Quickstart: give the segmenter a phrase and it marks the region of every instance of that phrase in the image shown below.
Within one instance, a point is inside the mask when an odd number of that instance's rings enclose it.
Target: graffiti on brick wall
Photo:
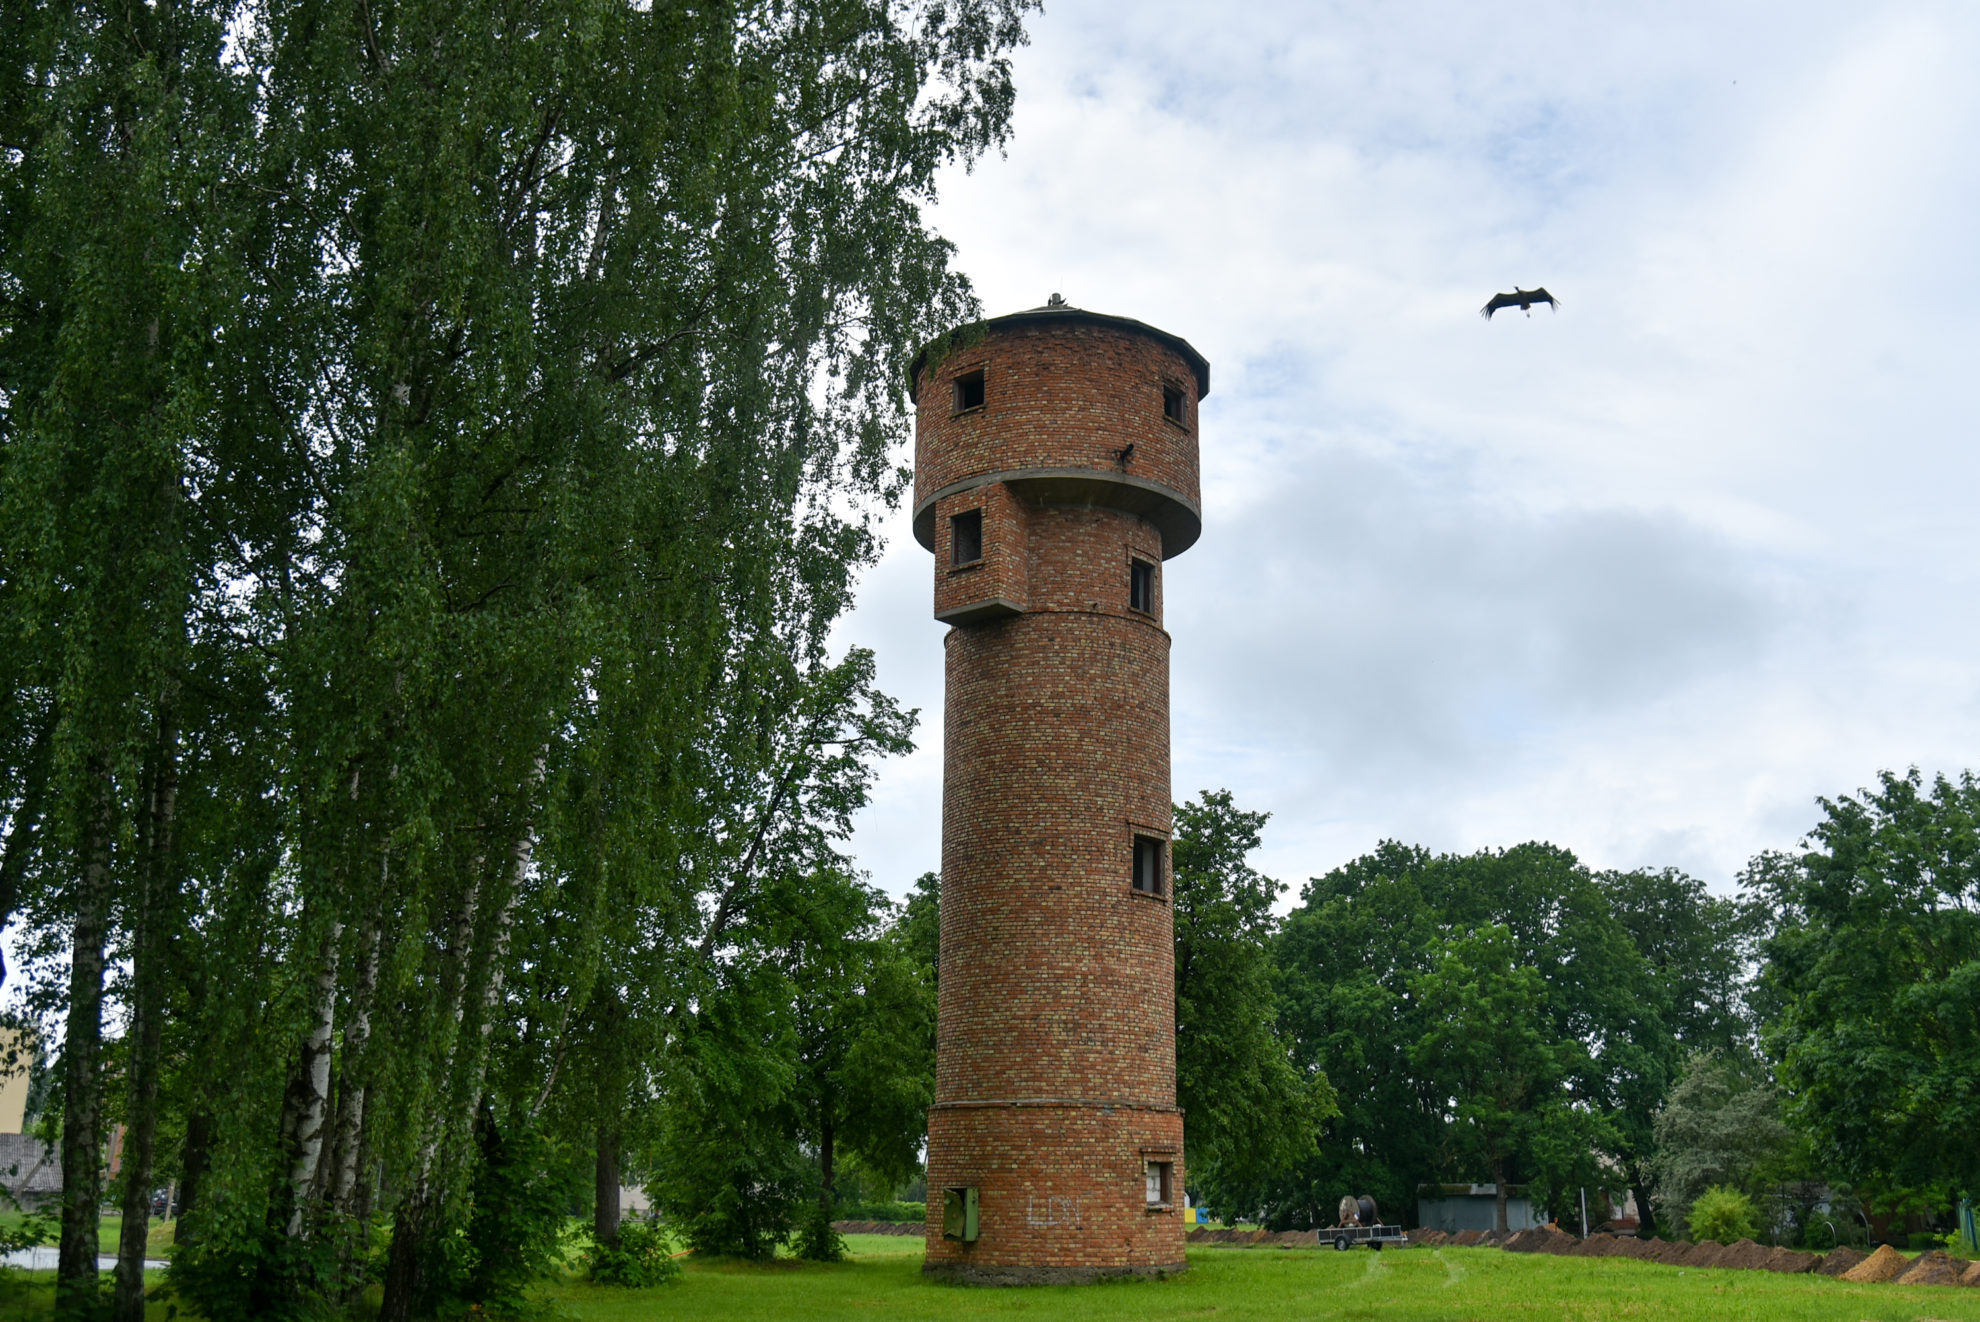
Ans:
[[[1027,1225],[1031,1228],[1043,1228],[1066,1227],[1077,1229],[1083,1228],[1081,1217],[1080,1198],[1076,1197],[1048,1196],[1042,1200],[1033,1195],[1027,1195]]]

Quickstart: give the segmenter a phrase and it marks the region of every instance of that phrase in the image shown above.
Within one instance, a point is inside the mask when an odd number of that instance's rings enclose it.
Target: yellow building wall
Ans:
[[[21,1133],[28,1093],[28,1075],[35,1058],[33,1046],[18,1030],[0,1028],[0,1133]],[[9,1053],[15,1057],[11,1067],[6,1061]]]

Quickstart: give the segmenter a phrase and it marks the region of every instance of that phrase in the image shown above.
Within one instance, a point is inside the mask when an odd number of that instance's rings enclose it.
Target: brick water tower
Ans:
[[[1184,340],[1136,321],[1067,307],[1055,296],[1048,306],[966,327],[924,349],[912,367],[917,413],[915,537],[936,556],[935,613],[947,632],[937,1088],[929,1119],[927,1272],[980,1283],[1068,1282],[1184,1268],[1183,1118],[1176,1105],[1170,845],[1169,637],[1163,627],[1162,566],[1200,535],[1197,416],[1209,383],[1208,362]]]

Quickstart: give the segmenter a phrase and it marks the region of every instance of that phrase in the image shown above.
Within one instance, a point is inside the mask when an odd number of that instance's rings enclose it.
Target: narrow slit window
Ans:
[[[958,376],[954,382],[954,411],[959,413],[983,407],[985,403],[985,374],[981,369]]]
[[[1151,1207],[1169,1206],[1172,1202],[1172,1163],[1165,1161],[1147,1161],[1146,1166],[1146,1202]]]
[[[1134,610],[1152,614],[1154,610],[1154,566],[1150,563],[1133,559],[1130,574],[1130,607]]]
[[[958,566],[974,563],[982,559],[982,510],[976,509],[953,515],[951,519],[952,549],[952,564]]]
[[[1166,418],[1178,424],[1184,424],[1184,392],[1178,385],[1163,385],[1163,410]]]
[[[1133,886],[1136,891],[1160,897],[1164,891],[1163,842],[1157,837],[1137,835],[1134,839]]]

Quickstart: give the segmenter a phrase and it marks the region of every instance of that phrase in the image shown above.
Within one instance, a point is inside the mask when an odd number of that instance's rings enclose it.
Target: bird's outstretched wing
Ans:
[[[1480,316],[1489,320],[1496,311],[1502,308],[1515,305],[1517,301],[1509,295],[1500,293],[1494,295],[1480,310]]]
[[[1528,293],[1528,298],[1534,303],[1546,302],[1551,310],[1558,311],[1559,301],[1542,287],[1533,290]]]

